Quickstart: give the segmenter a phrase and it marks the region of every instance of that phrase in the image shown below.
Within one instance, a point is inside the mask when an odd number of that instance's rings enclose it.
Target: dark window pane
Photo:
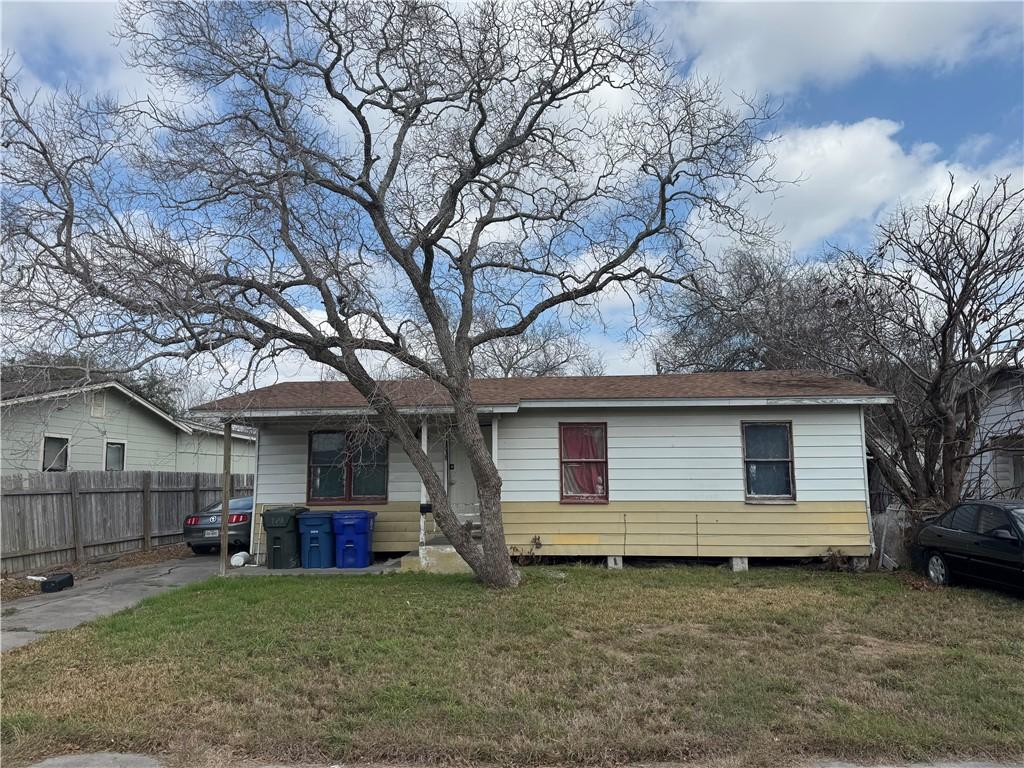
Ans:
[[[378,437],[364,438],[352,438],[352,460],[353,466],[364,466],[385,465],[387,461],[387,441]]]
[[[956,508],[953,513],[952,528],[973,533],[977,532],[977,506],[969,504],[965,504]]]
[[[44,437],[43,464],[42,471],[66,471],[68,464],[68,440],[65,438],[51,437]]]
[[[989,536],[993,536],[996,530],[1004,530],[1011,531],[1013,530],[1007,513],[1003,510],[995,507],[985,506],[981,506],[979,510],[977,531],[981,534]]]
[[[344,467],[316,466],[312,468],[311,498],[343,498],[345,494],[345,472]]]
[[[387,474],[385,465],[363,465],[353,467],[353,497],[382,497],[386,495],[386,482]]]
[[[605,460],[605,427],[601,425],[588,425],[574,426],[562,425],[562,458],[570,460],[591,459]]]
[[[752,460],[769,459],[790,459],[790,437],[788,425],[780,424],[745,424],[744,431],[745,458]]]
[[[562,488],[564,496],[592,496],[604,498],[607,494],[606,471],[606,464],[599,462],[587,462],[585,463],[564,463],[562,469]]]
[[[747,493],[752,496],[792,496],[790,466],[789,462],[748,462],[746,466],[747,478]]]
[[[311,465],[340,465],[344,463],[344,454],[346,447],[345,432],[322,432],[313,434],[311,440]]]

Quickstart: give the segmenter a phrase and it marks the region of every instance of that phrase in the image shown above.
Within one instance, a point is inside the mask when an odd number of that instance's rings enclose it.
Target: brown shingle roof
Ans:
[[[479,406],[515,405],[525,401],[548,400],[613,400],[703,398],[802,398],[884,396],[884,392],[862,384],[811,371],[730,371],[707,373],[623,376],[473,379],[472,392]],[[351,384],[342,381],[284,382],[202,404],[195,410],[242,411],[362,407],[367,403]],[[382,381],[380,386],[390,393],[398,405],[407,407],[445,405],[448,401],[447,393],[437,383],[427,379]]]

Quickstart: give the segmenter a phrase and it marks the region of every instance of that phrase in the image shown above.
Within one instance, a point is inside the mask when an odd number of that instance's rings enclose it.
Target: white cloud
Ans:
[[[122,51],[112,34],[118,20],[118,5],[113,2],[4,2],[3,7],[3,47],[16,53],[16,64],[22,68],[22,78],[26,87],[58,87],[66,83],[83,86],[89,91],[140,94],[148,90],[148,83],[143,75],[126,67],[122,59]]]
[[[812,127],[795,127],[784,130],[773,149],[777,159],[776,175],[784,179],[801,179],[797,184],[784,186],[774,199],[762,198],[753,202],[754,209],[782,228],[781,237],[799,251],[816,246],[822,239],[864,230],[899,203],[914,205],[926,200],[946,187],[951,172],[959,185],[991,182],[996,175],[1010,175],[1022,183],[1022,149],[1019,144],[1007,150],[1004,156],[982,166],[940,158],[940,149],[935,144],[919,143],[906,149],[896,140],[902,125],[891,120],[869,118],[852,124],[835,123]]]
[[[876,66],[892,68],[918,67],[945,71],[976,58],[1019,53],[1024,32],[1019,4],[1013,3],[937,2],[870,3],[780,2],[742,3],[701,3],[656,4],[656,23],[665,23],[665,35],[694,66],[697,72],[721,79],[726,88],[743,92],[793,93],[808,82],[830,87],[852,79]]]

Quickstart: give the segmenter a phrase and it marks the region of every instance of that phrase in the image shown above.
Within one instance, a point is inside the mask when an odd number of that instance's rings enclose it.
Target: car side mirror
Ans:
[[[993,532],[993,538],[999,539],[1017,541],[1017,536],[1012,532],[1008,530],[1004,529],[998,529]]]

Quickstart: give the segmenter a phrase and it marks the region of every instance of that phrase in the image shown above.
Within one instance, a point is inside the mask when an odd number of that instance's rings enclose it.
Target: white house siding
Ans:
[[[259,518],[264,508],[271,506],[296,505],[307,506],[307,468],[309,431],[313,429],[330,429],[326,424],[301,422],[270,423],[261,427],[258,445],[258,473],[255,503],[258,511],[253,524],[254,552],[262,554],[263,533]],[[333,510],[365,508],[376,512],[374,550],[390,552],[410,551],[418,545],[421,483],[418,474],[401,447],[393,439],[389,442],[388,499],[386,504],[317,505],[314,509]],[[444,467],[444,443],[436,439],[431,441],[431,455],[436,469],[443,477]]]
[[[1004,448],[983,452],[973,458],[964,481],[964,497],[987,497],[1011,494],[1020,495],[1013,469],[1014,455],[1024,452],[1024,440],[1019,436],[1024,435],[1024,378],[1008,378],[993,394],[987,406],[983,409],[974,443],[973,450],[978,451],[994,443],[1004,443]],[[1016,439],[1008,442],[1007,435],[1017,435]]]
[[[0,428],[2,432],[2,459],[0,465],[3,473],[40,471],[42,467],[42,443],[44,434],[69,438],[69,470],[104,470],[105,442],[125,442],[125,470],[220,472],[222,466],[220,452],[221,438],[214,436],[197,446],[194,435],[189,435],[146,408],[115,391],[104,390],[104,404],[102,415],[93,415],[91,404],[92,393],[81,393],[68,397],[43,399],[3,407],[0,413]],[[235,444],[240,461],[232,464],[235,472],[254,472],[253,441],[236,440]]]
[[[549,555],[810,556],[836,551],[860,556],[869,552],[864,450],[859,407],[788,407],[784,408],[626,408],[602,410],[528,409],[501,417],[498,427],[498,467],[503,479],[503,505],[506,536],[510,547]],[[744,501],[741,420],[792,420],[797,502],[782,504],[749,504]],[[559,504],[558,422],[562,421],[595,421],[608,423],[609,503],[598,505]],[[304,504],[308,426],[277,424],[261,429],[257,504]],[[391,443],[388,504],[380,507],[374,549],[388,551],[415,548],[420,481],[403,451]],[[435,461],[441,469],[441,446],[434,445]]]
[[[860,555],[871,551],[867,523],[864,446],[858,407],[614,409],[598,411],[529,411],[502,418],[499,429],[499,469],[503,478],[503,505],[506,536],[511,546],[541,554],[601,554],[700,556],[804,556],[825,554],[829,550]],[[792,421],[797,502],[785,504],[750,504],[745,502],[740,422],[746,420]],[[609,503],[604,505],[571,505],[559,504],[558,421],[604,422],[608,423]]]

